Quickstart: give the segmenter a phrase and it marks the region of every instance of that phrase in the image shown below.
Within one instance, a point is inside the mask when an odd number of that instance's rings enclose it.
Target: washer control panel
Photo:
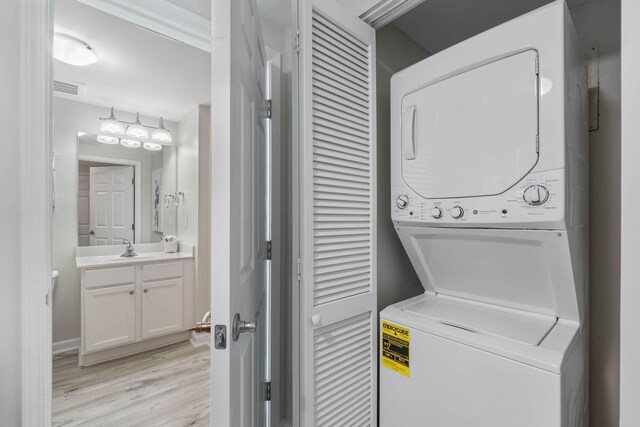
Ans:
[[[564,170],[560,169],[529,175],[516,185],[503,194],[492,196],[438,199],[426,199],[415,193],[407,186],[392,187],[392,220],[398,224],[420,223],[447,226],[473,226],[485,224],[511,224],[520,226],[530,224],[546,223],[564,220],[565,187]]]

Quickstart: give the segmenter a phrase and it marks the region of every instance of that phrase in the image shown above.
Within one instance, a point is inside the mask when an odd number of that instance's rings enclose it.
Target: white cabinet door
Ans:
[[[183,282],[181,278],[161,281],[143,283],[142,306],[142,338],[147,338],[183,330]]]
[[[136,311],[135,284],[84,291],[84,309],[85,321],[84,325],[85,347],[85,352],[95,351],[135,341],[136,337],[135,315]]]

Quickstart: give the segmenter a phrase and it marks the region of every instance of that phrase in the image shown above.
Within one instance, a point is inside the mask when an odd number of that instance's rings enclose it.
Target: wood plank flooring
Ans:
[[[210,412],[210,350],[208,346],[194,348],[188,341],[131,356],[83,368],[79,368],[77,355],[55,358],[53,362],[53,426],[169,426],[173,427],[192,426],[209,426]]]

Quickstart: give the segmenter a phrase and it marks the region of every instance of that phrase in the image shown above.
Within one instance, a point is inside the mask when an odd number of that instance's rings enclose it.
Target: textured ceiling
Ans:
[[[54,75],[56,79],[69,80],[87,85],[86,98],[77,100],[101,106],[114,106],[123,111],[138,111],[143,114],[155,117],[162,116],[171,121],[178,121],[199,104],[208,104],[210,100],[210,57],[209,53],[141,28],[131,23],[73,0],[55,0],[54,25],[55,30],[75,36],[85,41],[94,48],[100,58],[97,63],[84,67],[76,67],[54,60]]]

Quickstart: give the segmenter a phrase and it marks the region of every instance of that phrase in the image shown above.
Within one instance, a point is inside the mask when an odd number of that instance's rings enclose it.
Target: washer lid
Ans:
[[[534,314],[516,310],[439,295],[429,296],[403,308],[403,311],[415,314],[421,317],[436,321],[442,324],[470,332],[492,336],[531,346],[539,345],[557,322],[556,317]]]
[[[567,231],[537,230],[462,229],[397,226],[397,233],[426,291],[530,312],[549,315],[569,320],[579,321],[578,297],[573,272],[573,264],[569,249]]]
[[[407,185],[425,199],[469,197],[500,194],[519,182],[535,165],[538,159],[538,94],[537,51],[527,50],[454,75],[405,95],[401,103],[402,176]]]

